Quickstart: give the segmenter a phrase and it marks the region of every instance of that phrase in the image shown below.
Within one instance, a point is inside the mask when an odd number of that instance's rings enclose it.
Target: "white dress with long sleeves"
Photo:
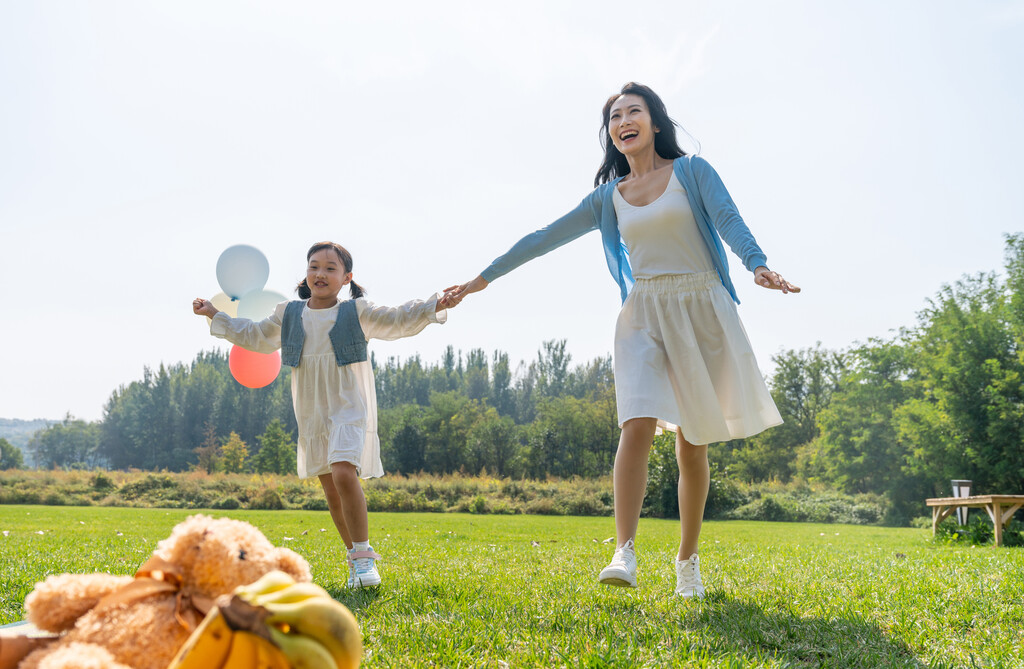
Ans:
[[[692,444],[705,444],[750,436],[783,421],[764,382],[734,302],[715,271],[709,251],[700,234],[685,191],[673,172],[663,195],[646,206],[631,206],[616,189],[612,196],[621,236],[626,244],[636,284],[622,306],[616,325],[614,367],[619,425],[632,418],[657,417],[659,427],[679,432]]]
[[[297,469],[299,477],[306,478],[329,473],[331,462],[348,462],[355,464],[361,478],[383,476],[377,425],[377,405],[373,370],[369,361],[338,366],[328,334],[336,322],[339,304],[325,309],[312,309],[307,306],[302,310],[302,324],[305,334],[300,363],[291,373],[291,390],[298,431]],[[439,294],[427,300],[414,300],[397,307],[378,306],[364,298],[355,299],[359,321],[366,338],[392,340],[417,334],[430,323],[445,323],[447,311],[434,312]],[[273,314],[259,322],[241,318],[231,318],[222,312],[216,314],[211,323],[211,334],[252,351],[270,353],[281,347],[281,326],[287,301],[277,306]]]

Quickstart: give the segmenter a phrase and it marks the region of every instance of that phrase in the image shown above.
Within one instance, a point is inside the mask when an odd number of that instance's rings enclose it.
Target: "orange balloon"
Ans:
[[[235,345],[229,352],[229,370],[237,382],[246,387],[255,389],[264,387],[272,383],[276,379],[281,368],[281,359],[279,351],[268,354],[264,354],[250,351]]]

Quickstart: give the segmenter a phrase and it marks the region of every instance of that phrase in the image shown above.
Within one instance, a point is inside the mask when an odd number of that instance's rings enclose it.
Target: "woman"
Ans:
[[[730,245],[760,286],[788,293],[801,290],[767,267],[766,260],[714,169],[702,158],[687,155],[676,143],[674,124],[659,97],[647,86],[631,82],[606,101],[603,110],[604,159],[595,179],[596,189],[574,210],[545,228],[524,237],[476,278],[458,288],[457,296],[475,292],[522,264],[596,228],[601,231],[607,264],[620,289],[623,305],[615,329],[614,366],[620,439],[614,466],[614,500],[617,546],[613,559],[598,577],[603,584],[636,587],[635,535],[646,487],[649,450],[658,427],[676,431],[681,539],[676,561],[676,594],[686,598],[704,596],[699,568],[698,541],[709,486],[708,443],[748,437],[782,421],[761,375],[734,304],[739,303],[730,278],[722,238]]]

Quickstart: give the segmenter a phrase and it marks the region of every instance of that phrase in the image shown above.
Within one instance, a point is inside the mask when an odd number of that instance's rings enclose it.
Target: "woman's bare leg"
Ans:
[[[323,489],[331,517],[347,548],[352,548],[352,539],[345,521],[341,499],[335,487],[332,474],[323,474],[318,477]]]
[[[627,421],[623,424],[613,470],[614,504],[617,546],[621,546],[635,537],[647,485],[648,461],[650,450],[656,430],[657,422],[656,418],[636,418]]]
[[[678,432],[676,442],[676,453],[679,470],[678,492],[681,538],[678,556],[680,560],[687,559],[693,554],[698,552],[699,538],[705,506],[709,492],[710,476],[707,452],[707,445],[692,445]]]

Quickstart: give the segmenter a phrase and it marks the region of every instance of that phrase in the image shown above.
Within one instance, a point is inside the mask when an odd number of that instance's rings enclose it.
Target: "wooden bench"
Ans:
[[[1024,495],[976,495],[967,497],[928,498],[925,503],[932,508],[932,527],[934,536],[939,523],[953,512],[956,508],[984,508],[992,519],[994,526],[995,545],[1000,546],[1002,542],[1002,532],[1004,526],[1024,503]]]

